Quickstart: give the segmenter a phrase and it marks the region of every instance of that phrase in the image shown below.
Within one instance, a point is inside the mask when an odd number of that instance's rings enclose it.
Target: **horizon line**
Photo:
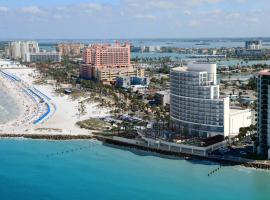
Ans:
[[[118,37],[112,38],[80,38],[62,37],[64,38],[59,37],[51,38],[52,37],[46,38],[39,38],[31,37],[23,38],[25,37],[19,38],[20,37],[8,38],[0,38],[1,41],[20,40],[150,40],[169,39],[171,40],[176,39],[180,40],[183,39],[252,39],[250,38],[256,39],[265,38],[270,39],[270,36],[239,36],[235,37],[229,36],[222,36],[220,37],[137,37],[139,38],[133,37],[135,38],[131,37],[122,38]]]

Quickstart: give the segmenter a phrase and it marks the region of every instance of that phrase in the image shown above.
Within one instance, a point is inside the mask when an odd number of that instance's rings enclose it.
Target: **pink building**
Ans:
[[[114,45],[102,44],[95,44],[88,47],[84,50],[83,57],[84,63],[92,65],[96,68],[103,68],[126,67],[130,66],[130,56],[131,58],[130,51],[130,45],[127,41],[124,45],[122,45],[118,42],[117,41]]]

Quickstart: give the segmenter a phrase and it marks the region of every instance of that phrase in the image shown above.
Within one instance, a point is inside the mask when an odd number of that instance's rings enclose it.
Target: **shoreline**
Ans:
[[[27,98],[23,92],[21,92],[21,88],[10,80],[4,76],[3,70],[1,70],[0,73],[0,90],[5,93],[8,94],[9,98],[15,103],[18,110],[18,114],[16,116],[12,117],[12,119],[7,121],[3,123],[0,123],[0,127],[2,128],[1,126],[10,126],[14,126],[15,123],[19,121],[22,121],[26,114],[27,116],[25,107],[29,108],[34,107],[34,103],[33,105]],[[14,128],[16,127],[11,127]]]
[[[93,134],[85,135],[75,135],[53,134],[10,134],[6,133],[4,134],[0,134],[0,139],[12,139],[19,138],[37,140],[51,140],[55,141],[82,140],[96,140],[101,141],[103,145],[108,146],[112,145],[117,148],[124,148],[130,150],[134,149],[136,150],[140,150],[144,152],[156,153],[162,155],[166,157],[172,156],[177,158],[181,158],[187,160],[196,160],[213,162],[217,163],[221,165],[230,166],[241,166],[246,168],[250,168],[258,170],[265,170],[270,171],[270,163],[263,163],[263,161],[255,160],[249,160],[249,162],[241,160],[231,159],[232,160],[222,158],[217,156],[209,155],[211,156],[201,156],[188,154],[177,152],[151,147],[139,144],[133,144],[117,140],[104,136],[97,135]]]
[[[16,103],[16,99],[6,91],[0,78],[0,97],[4,99],[1,99],[0,102],[0,111],[3,111],[2,117],[0,119],[0,126],[4,124],[8,123],[13,120],[14,120],[19,117],[21,110],[20,106]]]
[[[108,109],[100,110],[94,103],[89,103],[87,109],[87,116],[78,116],[78,112],[77,107],[82,98],[73,100],[67,95],[60,96],[54,93],[54,86],[47,83],[43,85],[37,85],[33,82],[38,79],[39,73],[32,68],[25,67],[23,71],[22,68],[11,69],[4,71],[11,75],[11,80],[9,77],[5,82],[6,76],[0,69],[0,84],[5,85],[7,88],[8,93],[14,95],[15,101],[21,105],[20,109],[24,109],[24,112],[17,118],[11,122],[0,124],[0,138],[19,138],[36,139],[59,140],[88,139],[97,139],[106,144],[113,144],[119,146],[138,149],[148,152],[155,152],[164,155],[170,155],[188,159],[197,159],[211,161],[233,165],[242,165],[246,167],[258,168],[270,170],[270,165],[268,166],[255,163],[242,162],[244,159],[237,161],[238,160],[230,161],[218,158],[198,156],[181,153],[159,149],[138,144],[131,144],[127,142],[116,141],[110,138],[94,135],[94,131],[79,128],[76,124],[76,122],[96,115],[99,116],[107,115]],[[51,112],[50,116],[41,123],[37,124],[33,123],[28,123],[32,121],[23,120],[25,117],[33,114],[40,119],[40,111],[38,116],[36,110],[40,104],[44,107],[44,102],[40,103],[40,96],[42,96],[46,104],[52,100],[51,104],[56,109]],[[27,89],[35,94],[37,101],[23,89]],[[29,124],[24,124],[23,122],[27,123]]]
[[[7,122],[1,125],[1,132],[8,132],[12,129],[14,133],[20,131],[24,129],[24,131],[31,127],[37,121],[47,120],[44,118],[46,117],[44,113],[50,114],[51,107],[53,107],[53,103],[46,99],[43,95],[39,94],[39,91],[34,88],[34,86],[28,84],[16,76],[10,73],[5,70],[0,70],[0,76],[1,88],[4,92],[8,93],[10,97],[11,97],[18,107],[18,115],[14,119]]]
[[[55,133],[60,135],[85,135],[90,134],[95,130],[81,129],[76,123],[79,121],[86,120],[90,118],[98,118],[108,116],[110,116],[110,108],[99,108],[98,103],[88,102],[86,105],[86,112],[82,115],[79,110],[80,102],[84,100],[84,96],[75,99],[71,96],[67,95],[61,95],[55,92],[55,83],[47,81],[43,84],[36,83],[36,81],[41,79],[41,75],[35,68],[31,68],[21,65],[18,67],[12,63],[6,68],[0,68],[0,82],[1,83],[7,86],[3,90],[8,92],[12,97],[16,103],[20,106],[21,114],[20,116],[16,116],[12,121],[5,122],[0,124],[0,133],[25,134],[50,134],[54,135]]]
[[[256,160],[250,160],[250,162],[244,162],[243,160],[239,160],[233,159],[230,160],[215,156],[209,156],[203,157],[205,156],[192,155],[178,152],[174,152],[172,151],[159,149],[152,147],[148,147],[143,145],[137,144],[133,144],[126,142],[125,142],[102,136],[95,135],[92,137],[106,144],[113,145],[130,149],[134,149],[141,150],[146,152],[150,152],[157,153],[161,155],[170,156],[174,156],[179,158],[183,158],[187,160],[195,160],[208,161],[212,161],[217,163],[226,165],[231,166],[239,165],[247,168],[260,169],[270,171],[270,164],[261,162]]]
[[[101,142],[105,146],[113,146],[114,148],[130,150],[139,150],[145,153],[154,153],[158,154],[162,156],[169,157],[171,156],[176,158],[180,158],[186,160],[194,161],[197,160],[201,161],[214,162],[220,165],[229,166],[240,166],[257,170],[263,170],[270,171],[270,164],[264,163],[266,164],[260,163],[254,159],[253,162],[246,162],[234,160],[228,160],[220,158],[221,157],[207,156],[207,157],[176,152],[149,147],[137,144],[131,144],[127,142],[113,140],[112,138],[96,135],[91,134],[87,135],[76,135],[46,134],[0,134],[0,139],[11,139],[20,138],[36,140],[50,140],[54,141],[83,140],[97,140]]]
[[[4,138],[8,139],[19,138],[31,139],[36,140],[44,140],[42,139],[49,140],[61,141],[70,140],[79,140],[94,139],[92,135],[64,135],[54,134],[56,135],[48,134],[0,134],[0,139]]]

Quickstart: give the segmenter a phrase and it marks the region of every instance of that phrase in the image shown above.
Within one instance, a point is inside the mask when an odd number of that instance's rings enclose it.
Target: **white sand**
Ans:
[[[54,92],[54,86],[50,84],[42,85],[35,85],[33,81],[38,80],[39,76],[38,72],[34,69],[30,68],[24,68],[20,67],[18,68],[10,69],[6,69],[2,71],[4,71],[12,74],[18,77],[30,86],[34,86],[36,88],[44,94],[51,98],[50,104],[52,108],[55,106],[56,110],[52,109],[52,112],[46,120],[39,124],[35,125],[34,126],[33,121],[23,120],[26,117],[32,116],[36,111],[37,107],[40,106],[35,103],[26,95],[21,91],[17,88],[19,87],[14,84],[7,84],[12,96],[16,99],[21,110],[21,113],[16,120],[8,123],[3,126],[0,125],[0,133],[35,134],[61,134],[70,135],[91,134],[91,131],[84,129],[79,128],[75,122],[93,117],[102,117],[109,116],[109,109],[105,109],[101,108],[95,103],[85,103],[86,109],[86,114],[80,117],[78,109],[79,103],[83,98],[75,100],[71,99],[71,97],[67,95],[60,96]],[[0,75],[0,84],[4,82]]]

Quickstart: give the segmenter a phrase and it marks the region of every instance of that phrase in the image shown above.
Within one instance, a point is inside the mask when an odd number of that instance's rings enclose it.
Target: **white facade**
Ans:
[[[22,57],[21,54],[20,45],[22,44],[19,42],[12,42],[10,45],[10,49],[9,54],[10,52],[10,57],[14,59],[20,59]]]
[[[55,62],[61,62],[61,56],[59,52],[41,52],[37,53],[27,53],[26,56],[26,60],[24,61],[29,62],[44,62],[48,61]]]
[[[155,97],[156,103],[159,105],[165,106],[166,104],[170,104],[170,91],[168,90],[164,90],[166,91],[160,91],[156,92]]]
[[[161,49],[161,47],[159,46],[149,46],[149,52],[154,52],[162,50]]]
[[[229,129],[229,133],[231,137],[235,136],[239,134],[239,129],[242,127],[249,127],[253,122],[253,118],[252,111],[249,109],[243,109],[238,107],[234,107],[230,109],[230,118]]]
[[[196,134],[209,137],[216,135],[220,135],[229,136],[229,98],[219,99],[219,85],[216,84],[216,64],[203,62],[201,63],[189,63],[187,67],[180,67],[172,69],[170,74],[171,84],[171,92],[170,101],[171,109],[170,118],[182,132],[188,132],[188,134]]]
[[[13,41],[15,42],[11,42],[9,46],[9,56],[13,59],[21,59],[22,61],[26,61],[26,54],[29,53],[38,53],[39,51],[39,47],[37,42],[33,41]]]
[[[224,98],[220,98],[219,93],[219,85],[217,85],[216,72],[216,64],[203,62],[201,63],[189,63],[187,67],[180,67],[172,69],[170,75],[171,84],[170,107],[170,118],[176,125],[180,132],[188,132],[188,134],[197,134],[197,135],[210,137],[216,135],[224,135],[224,137],[235,136],[239,133],[239,127],[247,127],[251,125],[253,121],[252,118],[252,112],[248,109],[235,108],[230,109],[230,102],[229,97]]]
[[[227,145],[227,143],[228,142],[224,141],[208,146],[204,147],[200,147],[191,145],[179,144],[177,143],[160,140],[158,140],[150,138],[144,136],[144,134],[139,131],[138,130],[138,134],[141,136],[142,140],[146,141],[147,142],[147,146],[153,148],[164,150],[167,150],[173,152],[178,152],[186,154],[202,156],[208,156],[208,154]],[[119,140],[118,138],[113,137],[114,139]]]

